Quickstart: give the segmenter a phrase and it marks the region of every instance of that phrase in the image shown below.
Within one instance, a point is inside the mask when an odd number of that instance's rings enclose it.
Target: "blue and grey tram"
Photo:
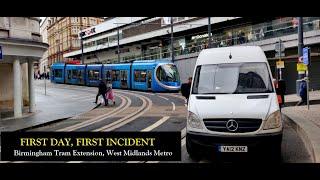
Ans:
[[[71,65],[55,64],[51,66],[52,76],[51,81],[54,83],[62,83],[79,85],[94,86],[98,86],[100,79],[108,82],[112,83],[112,87],[118,89],[127,89],[145,91],[162,92],[166,92],[179,91],[181,84],[179,73],[175,64],[170,61],[166,60],[140,60],[138,61],[134,61],[130,63],[112,64],[101,64],[79,65]],[[62,70],[62,76],[55,77],[60,74],[56,72]]]

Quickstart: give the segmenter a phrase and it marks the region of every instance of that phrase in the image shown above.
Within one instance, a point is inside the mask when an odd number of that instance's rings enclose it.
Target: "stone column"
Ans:
[[[22,115],[22,86],[21,69],[20,62],[18,58],[16,56],[13,62],[13,78],[14,92],[13,96],[14,100],[14,117],[17,118],[21,117]]]
[[[29,100],[29,112],[31,113],[35,111],[35,103],[34,86],[34,71],[33,60],[29,60],[28,63],[28,84]]]

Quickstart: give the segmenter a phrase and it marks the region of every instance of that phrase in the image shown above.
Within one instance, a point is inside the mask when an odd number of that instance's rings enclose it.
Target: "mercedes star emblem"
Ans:
[[[238,124],[235,120],[231,119],[227,121],[226,126],[227,129],[232,132],[236,131],[238,128]]]

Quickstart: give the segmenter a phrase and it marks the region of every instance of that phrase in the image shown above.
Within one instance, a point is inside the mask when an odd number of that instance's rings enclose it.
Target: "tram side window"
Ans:
[[[55,69],[54,72],[55,77],[60,78],[62,78],[62,69]]]
[[[88,79],[91,80],[99,80],[99,76],[100,74],[99,70],[89,70],[88,73]]]
[[[146,70],[135,70],[134,73],[134,78],[135,82],[146,82]]]
[[[122,81],[126,81],[127,79],[127,71],[125,70],[121,70],[120,73],[120,77]]]
[[[112,80],[111,75],[111,70],[107,70],[105,74],[106,74],[106,79],[107,81],[111,81]]]
[[[156,74],[156,75],[160,82],[161,81],[165,81],[166,80],[166,76],[165,73],[161,67],[157,69]]]
[[[78,70],[77,73],[77,77],[80,79],[82,79],[83,74],[83,70]]]
[[[71,72],[72,74],[72,70],[67,70],[67,79],[71,79],[71,74],[72,76]]]
[[[134,80],[135,82],[139,82],[139,77],[140,71],[134,71]]]
[[[112,81],[120,81],[120,71],[118,70],[112,70]]]
[[[146,71],[141,71],[140,82],[146,82]]]
[[[80,71],[76,70],[72,70],[72,79],[78,79],[79,78],[78,73]]]

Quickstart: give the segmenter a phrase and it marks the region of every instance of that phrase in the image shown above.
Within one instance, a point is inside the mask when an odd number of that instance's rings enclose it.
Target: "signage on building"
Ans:
[[[192,40],[197,39],[205,38],[209,36],[208,34],[201,34],[203,35],[199,35],[193,36],[191,38]],[[212,37],[212,32],[211,35]]]
[[[92,28],[87,30],[86,30],[80,33],[80,37],[82,37],[94,34],[95,33],[96,33],[95,27]]]
[[[67,64],[81,64],[80,61],[81,60],[70,60],[65,63]]]
[[[284,63],[285,62],[280,60],[276,62],[276,65],[278,69],[283,68],[285,68]]]
[[[309,49],[310,48],[306,47],[304,48],[303,49],[303,64],[308,65],[309,63]]]
[[[2,46],[0,46],[0,60],[2,60],[3,59]]]
[[[306,71],[307,69],[307,65],[306,65],[302,63],[297,63],[297,71]]]

